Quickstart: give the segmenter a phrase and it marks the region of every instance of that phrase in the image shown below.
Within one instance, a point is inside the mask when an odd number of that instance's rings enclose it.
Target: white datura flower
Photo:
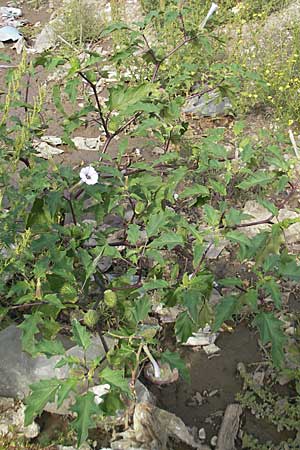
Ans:
[[[83,167],[80,172],[80,174],[81,182],[85,183],[89,185],[93,185],[97,183],[98,181],[98,174],[96,170],[91,166],[86,166],[88,167]]]
[[[104,384],[102,385],[98,385],[91,388],[88,390],[95,394],[94,402],[98,405],[102,403],[104,401],[102,397],[108,393],[110,389],[110,385],[108,384]]]
[[[201,24],[201,28],[203,28],[207,25],[206,24],[210,18],[215,12],[218,8],[218,5],[216,3],[212,3],[212,4],[209,11],[208,11],[207,15]]]

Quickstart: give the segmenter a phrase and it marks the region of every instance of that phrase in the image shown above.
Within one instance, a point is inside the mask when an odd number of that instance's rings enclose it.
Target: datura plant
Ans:
[[[275,367],[283,366],[285,338],[278,312],[282,309],[281,288],[283,281],[297,282],[300,278],[300,267],[296,257],[289,253],[285,240],[285,230],[299,219],[277,220],[279,209],[298,191],[300,180],[297,171],[291,168],[295,161],[292,147],[284,137],[274,135],[272,144],[264,147],[243,136],[243,122],[236,122],[233,129],[234,148],[239,149],[238,158],[224,142],[225,128],[210,129],[204,136],[191,136],[189,124],[181,112],[187,96],[206,92],[203,82],[217,85],[220,92],[238,92],[239,84],[230,85],[230,76],[222,83],[221,72],[229,74],[232,68],[228,67],[210,77],[208,72],[216,44],[212,27],[217,6],[213,4],[206,18],[194,28],[189,9],[171,6],[171,10],[151,11],[143,21],[129,26],[124,23],[113,23],[102,31],[101,41],[111,45],[115,31],[125,30],[119,47],[104,55],[95,51],[69,55],[46,53],[29,62],[24,54],[20,67],[9,72],[7,94],[1,126],[0,211],[1,226],[0,277],[1,318],[3,325],[16,322],[21,329],[23,350],[34,356],[56,357],[60,376],[34,383],[26,403],[26,425],[42,412],[47,403],[55,401],[59,408],[69,397],[79,444],[87,439],[89,428],[94,427],[99,419],[125,407],[135,399],[135,382],[145,361],[151,359],[155,377],[160,377],[160,363],[167,363],[188,380],[188,371],[178,353],[165,349],[160,340],[160,326],[155,317],[157,306],[179,306],[173,333],[178,343],[184,343],[194,332],[208,324],[216,332],[226,322],[247,315],[260,334],[261,342],[269,348]],[[72,167],[55,158],[47,160],[37,157],[35,141],[40,142],[46,126],[43,115],[44,90],[50,91],[60,122],[62,141],[72,149],[74,132],[80,127],[96,124],[99,129],[99,159],[89,165]],[[34,75],[42,65],[49,73],[61,67],[64,74],[59,81],[47,83],[31,105],[21,97],[24,74]],[[222,278],[217,276],[208,254],[223,241],[231,259],[245,269]],[[269,213],[258,223],[242,211],[246,196],[259,202]],[[159,41],[151,27],[154,18],[165,27],[176,24],[178,41]],[[143,158],[131,150],[132,137],[147,143]],[[76,344],[77,354],[65,350],[60,338],[61,333],[66,335]],[[253,238],[244,233],[245,228],[255,224],[266,224]],[[222,296],[215,307],[209,300],[214,287]],[[159,156],[147,155],[147,148],[159,148]],[[25,109],[22,117],[14,117],[15,106]],[[108,70],[113,71],[117,80],[110,81]],[[283,157],[283,145],[289,158]],[[205,81],[200,75],[208,71]]]

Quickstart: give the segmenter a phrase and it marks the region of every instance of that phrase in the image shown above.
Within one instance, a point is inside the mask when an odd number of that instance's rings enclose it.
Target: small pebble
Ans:
[[[212,437],[210,442],[213,447],[215,447],[217,444],[217,438],[218,440],[217,436],[214,436]]]
[[[200,440],[203,441],[206,439],[206,433],[204,428],[200,428],[202,429],[199,429],[198,435]]]

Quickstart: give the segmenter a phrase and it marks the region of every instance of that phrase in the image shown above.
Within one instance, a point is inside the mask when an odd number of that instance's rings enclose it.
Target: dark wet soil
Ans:
[[[263,359],[259,349],[256,334],[248,329],[246,324],[241,324],[231,333],[227,332],[221,333],[216,343],[221,349],[220,355],[209,358],[202,350],[194,351],[190,348],[182,349],[182,355],[190,369],[191,379],[191,384],[181,380],[174,384],[162,387],[147,384],[158,400],[158,406],[179,416],[189,427],[205,428],[208,444],[212,437],[218,434],[224,411],[228,405],[235,402],[235,395],[242,390],[242,381],[237,372],[237,364],[242,361],[245,365],[259,362]],[[288,433],[277,433],[275,427],[263,421],[255,419],[250,413],[243,416],[243,430],[253,434],[262,442],[271,441],[275,444],[292,436]],[[202,401],[196,401],[202,397]]]

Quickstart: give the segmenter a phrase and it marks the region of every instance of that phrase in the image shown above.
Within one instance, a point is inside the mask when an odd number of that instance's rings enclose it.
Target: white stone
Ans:
[[[99,137],[97,138],[73,137],[72,140],[75,146],[78,150],[87,151],[99,151],[101,144]]]
[[[41,137],[41,141],[45,142],[50,145],[55,146],[63,145],[61,144],[63,143],[61,138],[56,136],[50,136],[46,135]]]
[[[45,159],[49,159],[56,155],[58,155],[64,153],[64,151],[50,145],[45,142],[41,142],[37,144],[33,144],[38,152],[36,155],[37,156]]]
[[[211,327],[207,326],[202,329],[201,328],[191,336],[188,339],[186,343],[183,343],[183,345],[190,346],[207,346],[214,343],[218,335],[217,333],[212,333],[210,328]]]
[[[204,352],[209,356],[220,352],[221,350],[220,348],[213,343],[210,344],[203,347]]]
[[[199,429],[198,435],[200,440],[203,441],[206,439],[206,432],[204,428],[200,428],[202,429]]]

